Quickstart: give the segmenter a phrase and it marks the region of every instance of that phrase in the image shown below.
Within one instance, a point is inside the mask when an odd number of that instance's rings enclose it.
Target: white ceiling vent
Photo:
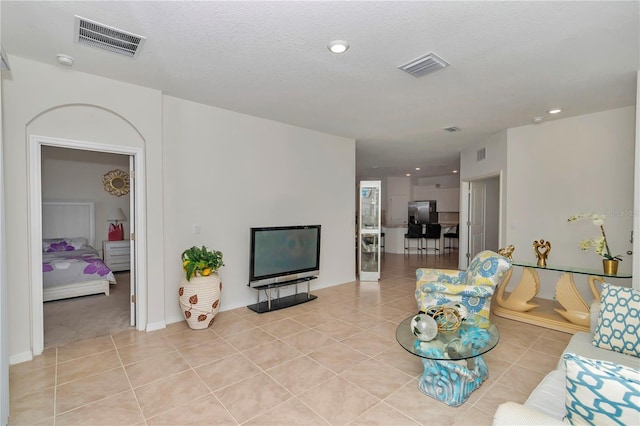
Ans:
[[[450,64],[434,53],[432,51],[426,55],[416,59],[406,64],[399,66],[398,68],[417,78],[422,77],[433,72],[440,70],[448,66]]]
[[[112,27],[75,15],[75,27],[74,36],[76,42],[87,45],[121,55],[133,58],[137,57],[139,50],[146,38],[142,36],[138,35]]]
[[[446,127],[442,129],[446,131],[449,132],[456,132],[461,130],[461,128],[454,126],[449,126],[451,127]]]

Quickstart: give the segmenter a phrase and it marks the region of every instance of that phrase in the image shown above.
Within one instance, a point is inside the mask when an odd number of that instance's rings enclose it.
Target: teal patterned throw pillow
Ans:
[[[592,344],[600,348],[640,357],[640,346],[639,342],[640,328],[640,291],[625,287],[616,286],[603,282],[601,293],[601,300],[597,326],[593,337]]]
[[[566,368],[566,391],[565,403],[567,411],[567,420],[574,425],[637,425],[640,421],[640,371],[621,365],[605,361],[584,358],[572,353],[566,353],[564,357]]]

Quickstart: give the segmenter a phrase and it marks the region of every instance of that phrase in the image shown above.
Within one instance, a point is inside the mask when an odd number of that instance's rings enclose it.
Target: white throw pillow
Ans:
[[[567,420],[574,425],[636,425],[640,423],[640,370],[605,361],[589,359],[568,352],[564,357],[566,368],[566,390],[565,403],[567,410]]]

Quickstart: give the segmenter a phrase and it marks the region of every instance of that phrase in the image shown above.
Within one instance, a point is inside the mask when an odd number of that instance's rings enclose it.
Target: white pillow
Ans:
[[[565,403],[567,410],[567,420],[574,425],[637,425],[640,421],[640,371],[621,365],[605,361],[586,358],[567,352],[564,356],[566,367],[566,388]]]

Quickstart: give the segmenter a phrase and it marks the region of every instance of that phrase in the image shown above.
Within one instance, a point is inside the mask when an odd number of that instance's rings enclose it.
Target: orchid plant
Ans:
[[[591,248],[593,248],[596,253],[606,259],[622,261],[621,255],[612,255],[608,244],[604,226],[605,215],[600,215],[593,213],[587,213],[583,214],[573,215],[568,218],[568,222],[574,222],[586,219],[591,221],[594,225],[599,227],[601,232],[601,236],[595,238],[582,240],[579,246],[581,250],[585,251]]]

